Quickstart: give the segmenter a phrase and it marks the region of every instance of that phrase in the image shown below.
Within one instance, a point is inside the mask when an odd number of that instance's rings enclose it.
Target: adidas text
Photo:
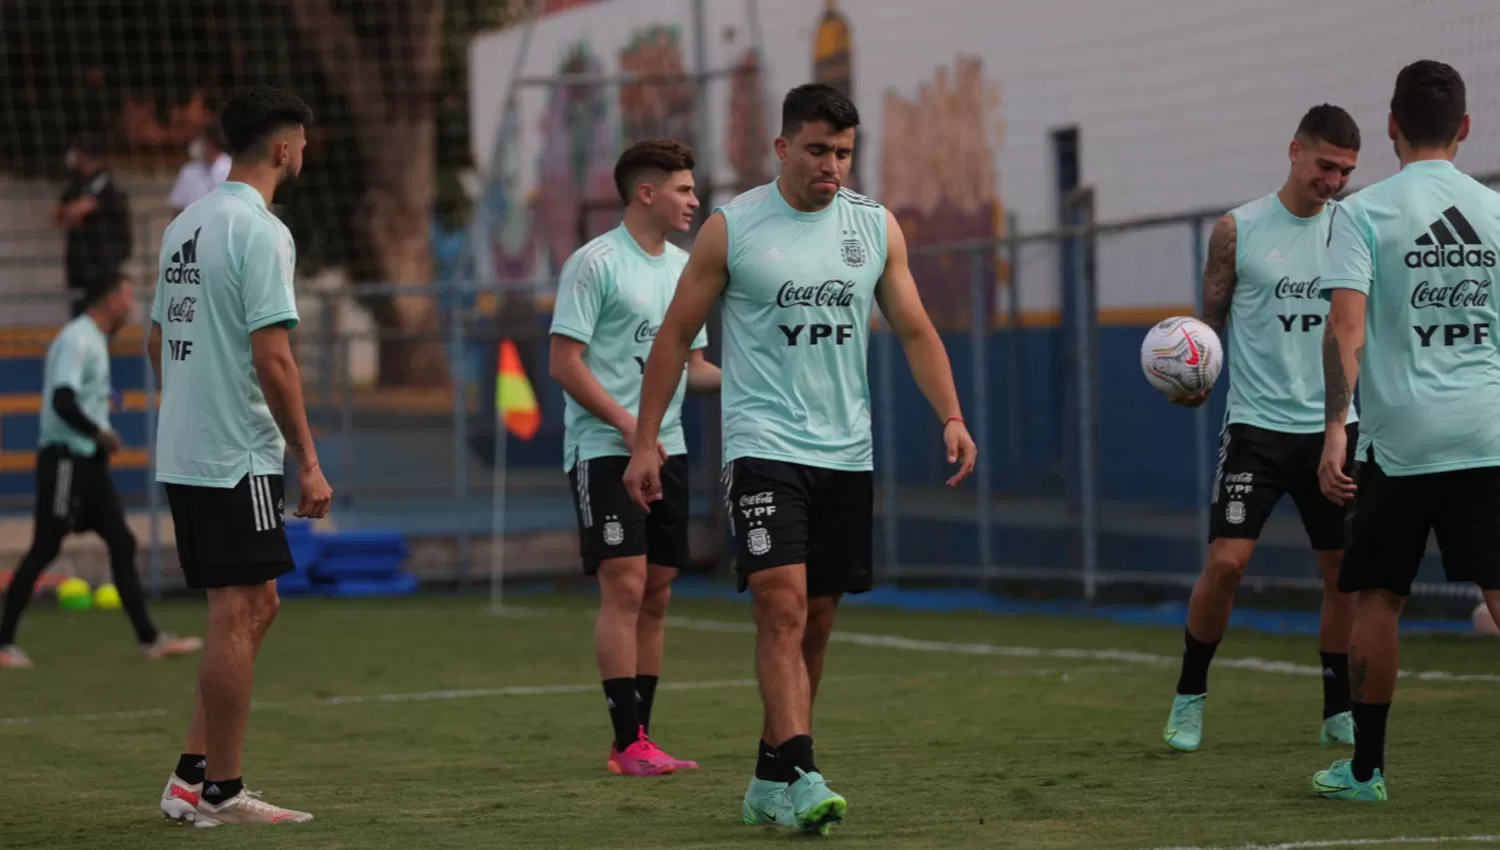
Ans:
[[[1408,252],[1405,256],[1405,265],[1410,268],[1453,268],[1476,267],[1494,268],[1497,263],[1497,253],[1491,249],[1453,247],[1445,249],[1439,248]]]

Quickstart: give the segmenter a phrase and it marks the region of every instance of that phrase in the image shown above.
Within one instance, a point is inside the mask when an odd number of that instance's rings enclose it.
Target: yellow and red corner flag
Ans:
[[[541,424],[540,410],[535,394],[522,366],[517,349],[511,340],[505,339],[500,344],[495,397],[497,418],[509,432],[527,441],[534,437]]]

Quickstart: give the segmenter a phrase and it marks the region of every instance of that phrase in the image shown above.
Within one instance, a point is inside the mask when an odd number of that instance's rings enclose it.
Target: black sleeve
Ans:
[[[51,401],[54,411],[71,427],[91,438],[97,437],[99,430],[98,426],[87,417],[78,405],[74,391],[67,387],[60,387],[54,391]]]

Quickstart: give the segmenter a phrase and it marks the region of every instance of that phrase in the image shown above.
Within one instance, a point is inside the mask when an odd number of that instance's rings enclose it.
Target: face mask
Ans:
[[[189,155],[192,160],[201,162],[204,159],[205,149],[204,143],[200,140],[194,140],[189,147]]]

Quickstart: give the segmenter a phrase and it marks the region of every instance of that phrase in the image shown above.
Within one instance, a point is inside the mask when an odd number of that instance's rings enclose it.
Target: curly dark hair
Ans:
[[[313,121],[313,111],[305,102],[290,92],[267,85],[257,85],[236,90],[231,94],[219,113],[219,126],[227,143],[227,152],[237,157],[254,150],[274,132],[288,126],[310,126]]]

